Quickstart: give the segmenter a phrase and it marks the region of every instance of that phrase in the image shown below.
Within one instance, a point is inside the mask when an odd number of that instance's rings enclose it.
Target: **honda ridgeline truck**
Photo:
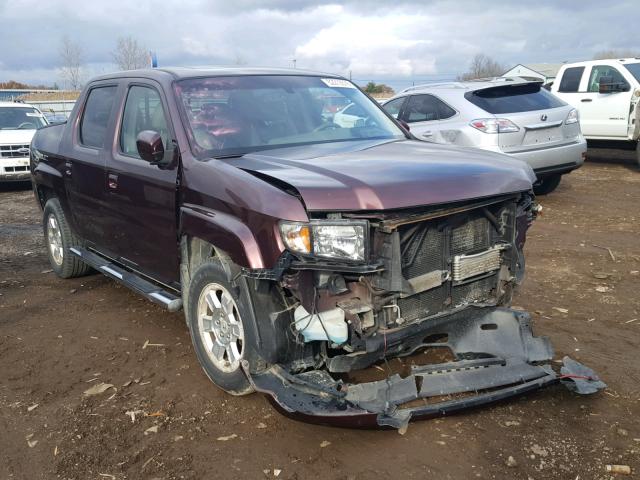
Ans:
[[[210,380],[232,395],[266,392],[282,412],[311,421],[348,425],[405,427],[410,419],[447,413],[530,391],[561,379],[549,364],[553,354],[548,339],[533,336],[528,313],[508,309],[515,286],[523,279],[525,234],[538,211],[532,193],[533,172],[527,164],[496,153],[417,141],[354,84],[339,76],[289,70],[223,68],[202,70],[178,68],[133,71],[101,76],[87,83],[67,123],[43,128],[35,135],[30,156],[34,190],[44,213],[44,230],[51,267],[62,279],[83,275],[94,269],[126,285],[173,312],[183,308],[198,359]],[[367,115],[357,126],[341,127],[326,116],[323,99],[339,97],[360,106]],[[600,387],[592,373],[573,378],[581,391]],[[388,359],[401,358],[407,367],[401,374],[387,371]],[[427,403],[420,399],[452,395],[450,400]],[[436,352],[437,361],[425,361],[425,352]],[[569,372],[578,364],[564,363]]]

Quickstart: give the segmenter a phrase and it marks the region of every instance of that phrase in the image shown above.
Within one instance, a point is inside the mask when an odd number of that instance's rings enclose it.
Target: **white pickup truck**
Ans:
[[[582,133],[587,140],[626,141],[636,143],[636,158],[640,166],[640,109],[638,105],[640,98],[640,58],[627,58],[586,61],[564,65],[560,70],[551,88],[552,92],[563,100],[579,110]]]
[[[7,102],[0,102],[0,182],[15,181],[24,181],[30,179],[29,159],[30,155],[30,143],[37,129],[47,125],[47,121],[39,110],[33,106],[21,103]]]

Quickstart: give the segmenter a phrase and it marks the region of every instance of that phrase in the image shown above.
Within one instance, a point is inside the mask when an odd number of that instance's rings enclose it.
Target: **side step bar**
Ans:
[[[71,247],[69,250],[75,255],[81,258],[84,262],[100,272],[117,281],[144,296],[151,301],[164,307],[171,312],[176,312],[182,308],[182,299],[159,286],[154,284],[133,272],[128,271],[104,258],[84,248],[78,247]]]

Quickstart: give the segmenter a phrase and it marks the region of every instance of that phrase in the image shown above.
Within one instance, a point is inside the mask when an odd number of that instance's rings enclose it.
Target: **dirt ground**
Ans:
[[[613,477],[604,470],[607,464],[630,465],[634,476],[640,475],[640,251],[640,171],[633,165],[634,152],[602,149],[589,151],[591,162],[564,178],[557,192],[539,199],[545,210],[530,231],[527,247],[528,276],[514,303],[532,312],[536,334],[551,335],[558,359],[567,354],[594,368],[609,385],[609,389],[592,397],[579,397],[559,385],[502,404],[446,418],[412,423],[404,436],[394,431],[360,431],[307,425],[280,416],[260,394],[234,399],[212,386],[198,366],[182,315],[167,313],[100,274],[67,281],[56,279],[47,263],[40,226],[40,213],[30,190],[10,186],[0,191],[0,479],[176,479],[261,478],[304,479],[432,478],[443,479],[600,479]],[[115,385],[103,393],[86,397],[83,392],[102,382]]]

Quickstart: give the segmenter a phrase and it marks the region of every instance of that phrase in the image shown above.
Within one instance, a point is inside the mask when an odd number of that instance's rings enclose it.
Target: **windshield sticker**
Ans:
[[[343,79],[329,78],[321,78],[322,82],[326,85],[333,88],[348,88],[355,89],[356,87],[352,83],[348,81]]]
[[[44,114],[32,112],[26,112],[25,115],[29,117],[38,117],[42,118]]]

